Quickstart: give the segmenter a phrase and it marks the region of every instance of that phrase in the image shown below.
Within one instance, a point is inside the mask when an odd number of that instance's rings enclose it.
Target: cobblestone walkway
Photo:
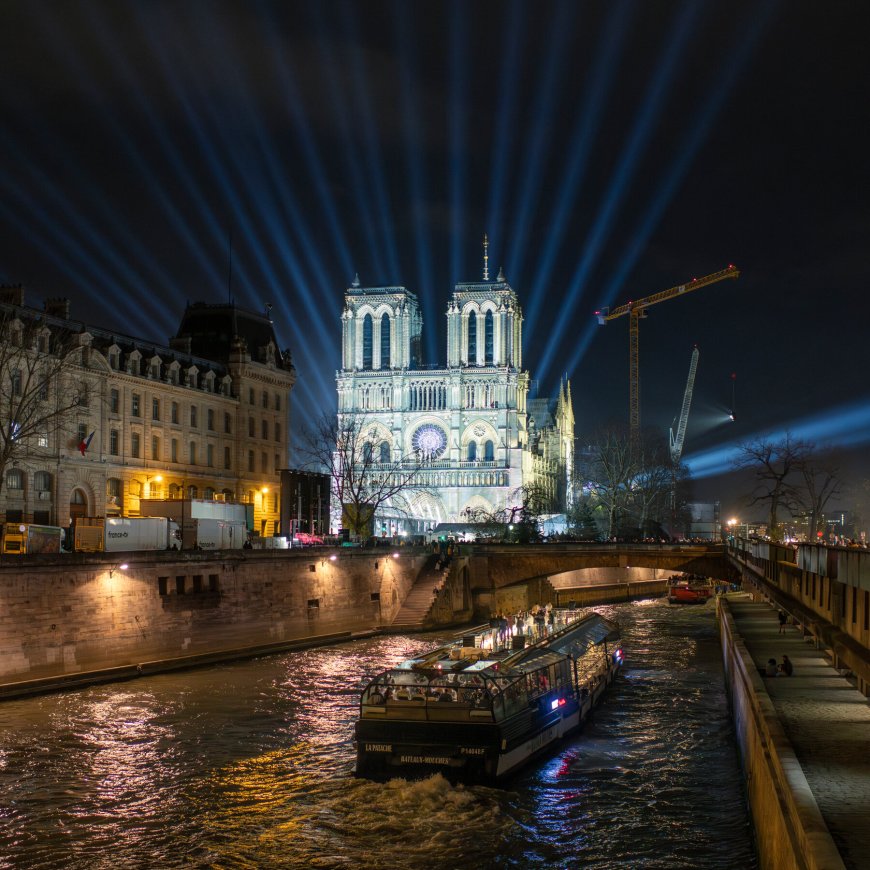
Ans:
[[[757,666],[763,668],[769,657],[781,662],[783,653],[795,664],[793,677],[764,678],[765,686],[798,759],[824,819],[847,867],[863,870],[870,868],[870,702],[832,667],[821,651],[802,638],[798,629],[789,625],[780,635],[777,611],[769,605],[745,600],[729,600],[736,626]]]

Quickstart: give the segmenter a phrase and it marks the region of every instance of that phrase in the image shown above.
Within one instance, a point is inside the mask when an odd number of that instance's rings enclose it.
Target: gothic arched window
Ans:
[[[368,464],[372,461],[373,447],[371,442],[365,442],[363,446],[363,451],[362,451],[364,463]]]
[[[489,462],[494,461],[494,446],[493,441],[489,440],[485,442],[484,449],[484,457],[485,461]]]
[[[468,324],[468,365],[476,365],[477,349],[477,318],[476,314],[473,310],[469,315]]]
[[[389,463],[390,459],[390,449],[388,441],[383,441],[380,445],[380,461],[383,465]]]
[[[467,457],[468,461],[475,461],[477,457],[477,445],[475,441],[471,441],[468,445],[467,450]]]
[[[487,311],[484,324],[485,337],[485,363],[489,365],[493,364],[494,360],[494,321],[492,311]]]
[[[388,313],[383,313],[381,320],[381,329],[380,344],[381,348],[380,365],[381,368],[390,368],[390,319]]]
[[[373,323],[371,315],[367,314],[363,319],[362,338],[363,343],[362,352],[362,369],[371,371],[373,363]]]

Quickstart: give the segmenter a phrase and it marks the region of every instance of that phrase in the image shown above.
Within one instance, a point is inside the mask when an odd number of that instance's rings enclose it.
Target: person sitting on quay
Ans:
[[[782,663],[778,666],[779,674],[783,676],[793,676],[793,664],[787,655],[782,655]]]
[[[776,677],[778,672],[777,669],[777,664],[775,658],[770,658],[764,670],[764,676],[769,677]]]

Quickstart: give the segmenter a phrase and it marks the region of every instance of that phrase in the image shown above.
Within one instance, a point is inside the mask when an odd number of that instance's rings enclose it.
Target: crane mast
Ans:
[[[683,399],[682,407],[677,428],[677,434],[671,429],[669,433],[669,445],[672,464],[676,467],[680,462],[692,397],[694,383],[699,355],[699,350],[696,344],[693,350],[688,377]]]
[[[640,429],[640,391],[639,368],[639,320],[647,316],[646,309],[653,305],[676,297],[728,278],[738,278],[740,273],[733,264],[724,269],[701,278],[693,278],[691,281],[625,304],[611,310],[604,309],[594,312],[601,325],[628,313],[630,322],[629,335],[630,375],[630,430],[633,437],[637,437]]]

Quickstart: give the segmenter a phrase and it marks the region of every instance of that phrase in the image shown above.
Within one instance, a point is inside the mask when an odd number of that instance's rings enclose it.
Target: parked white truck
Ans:
[[[109,517],[107,518],[80,518],[75,521],[73,542],[75,551],[84,552],[115,552],[154,551],[180,549],[181,537],[178,524],[172,520],[165,517]]]
[[[237,549],[242,549],[247,537],[247,527],[246,522],[205,518],[186,518],[183,527],[183,535],[184,549],[214,550]]]

